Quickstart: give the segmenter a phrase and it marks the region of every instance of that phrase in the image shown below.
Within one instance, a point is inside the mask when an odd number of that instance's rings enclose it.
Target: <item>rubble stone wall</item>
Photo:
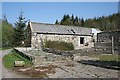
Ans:
[[[119,53],[120,53],[119,50],[120,52],[120,31],[114,31],[110,32],[106,32],[98,33],[97,36],[97,42],[95,44],[95,48],[108,49],[110,50],[112,47],[112,43],[114,46],[114,50]],[[113,40],[112,42],[112,38],[113,36]]]
[[[86,48],[90,48],[94,46],[93,37],[91,36],[83,36],[69,35],[62,35],[48,34],[37,34],[36,36],[32,36],[32,42],[31,40],[32,44],[31,46],[36,48],[40,48],[43,44],[44,46],[45,41],[50,41],[48,40],[53,41],[63,41],[69,43],[73,43],[74,47],[74,49],[81,49]],[[84,39],[84,44],[80,44],[80,37],[83,37]],[[85,44],[89,43],[88,44],[88,45]]]

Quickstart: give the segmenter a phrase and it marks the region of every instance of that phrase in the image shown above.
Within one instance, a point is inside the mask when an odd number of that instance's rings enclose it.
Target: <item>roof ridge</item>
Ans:
[[[72,27],[76,28],[74,27],[81,28],[92,29],[92,28],[85,27],[72,25],[66,25],[56,24],[44,23],[34,22],[30,22],[32,23],[45,25],[52,25],[57,26],[68,27]]]
[[[74,26],[60,25],[53,24],[41,23],[35,22],[31,22],[32,27],[34,31],[34,32],[47,33],[53,33],[66,34],[73,34],[86,35],[93,35],[91,33],[92,29],[90,28],[80,27]]]
[[[50,25],[55,25],[53,24],[47,23],[43,23],[35,22],[30,22],[33,23],[39,24]]]

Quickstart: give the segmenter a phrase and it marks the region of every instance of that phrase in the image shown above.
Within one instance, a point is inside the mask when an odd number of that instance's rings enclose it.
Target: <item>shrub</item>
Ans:
[[[45,43],[44,47],[47,48],[53,48],[59,50],[66,50],[67,51],[75,49],[74,48],[73,44],[71,43],[64,42],[54,41],[45,41]]]

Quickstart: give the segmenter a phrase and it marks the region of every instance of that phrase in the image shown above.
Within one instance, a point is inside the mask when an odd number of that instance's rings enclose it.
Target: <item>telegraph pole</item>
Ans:
[[[113,55],[114,53],[114,37],[112,35],[112,42],[111,40],[112,47],[111,45]]]

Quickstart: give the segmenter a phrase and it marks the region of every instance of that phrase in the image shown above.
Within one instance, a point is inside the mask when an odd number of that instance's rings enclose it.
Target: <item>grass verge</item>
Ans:
[[[32,62],[26,59],[15,52],[15,50],[12,50],[11,52],[3,57],[3,65],[7,68],[11,69],[14,68],[14,61],[24,61],[25,62],[25,66],[31,66],[32,64]]]
[[[120,55],[114,54],[101,54],[89,53],[83,53],[85,54],[81,53],[80,52],[80,56],[87,56],[91,58],[99,58],[100,61],[120,61]]]
[[[120,55],[110,54],[112,55],[101,55],[99,58],[100,61],[120,61]]]
[[[11,47],[8,47],[4,48],[0,48],[0,50],[4,50],[11,49]]]
[[[114,54],[93,54],[89,53],[91,54],[85,54],[81,56],[87,56],[91,58],[98,58],[98,60],[89,60],[87,61],[83,60],[79,62],[81,63],[91,65],[102,67],[110,69],[120,70],[120,55]]]

